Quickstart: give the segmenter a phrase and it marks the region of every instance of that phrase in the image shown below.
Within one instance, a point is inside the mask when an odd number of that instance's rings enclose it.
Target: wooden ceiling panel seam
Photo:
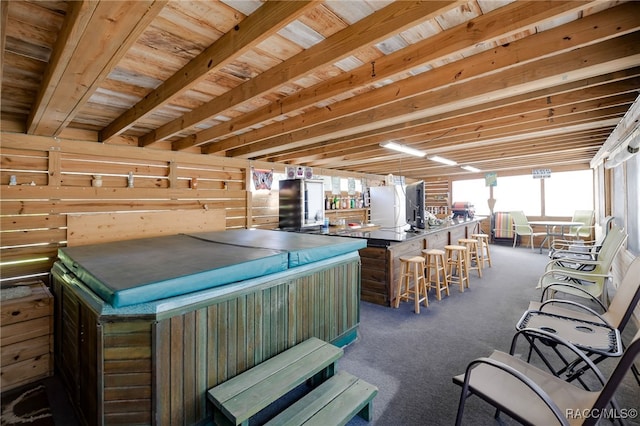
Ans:
[[[3,65],[0,68],[0,87],[4,82],[4,73],[3,73],[5,61],[5,53],[6,37],[8,18],[8,9],[9,5],[8,2],[0,2],[0,61]]]

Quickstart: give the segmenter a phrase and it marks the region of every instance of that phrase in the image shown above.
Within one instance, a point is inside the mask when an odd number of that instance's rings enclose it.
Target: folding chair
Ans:
[[[545,236],[548,234],[545,232],[533,232],[532,228],[529,224],[528,220],[523,211],[511,211],[510,213],[513,219],[513,226],[514,236],[513,247],[517,246],[516,245],[518,235],[519,236],[528,236],[530,240],[530,244],[532,251],[534,248],[534,237],[541,236]]]
[[[569,319],[574,325],[578,325],[582,322],[590,322],[601,323],[616,329],[621,333],[628,323],[640,301],[640,257],[636,257],[627,269],[607,309],[600,301],[578,286],[565,282],[552,284],[545,288],[539,302],[530,302],[527,312],[539,312]],[[556,289],[560,289],[569,287],[576,291],[584,292],[586,298],[590,298],[602,312],[601,314],[590,307],[572,300],[560,299],[547,299],[547,294]],[[633,365],[632,371],[640,386],[640,373]],[[596,364],[602,358],[594,360]],[[591,335],[584,336],[587,340]]]
[[[605,283],[610,277],[609,273],[615,257],[623,246],[628,234],[621,228],[614,225],[607,235],[595,259],[581,259],[566,257],[551,260],[546,266],[544,274],[540,277],[537,288],[545,288],[554,282],[569,282],[577,285],[594,297],[600,297],[602,301],[606,301]],[[567,287],[561,291],[585,298],[584,292]]]
[[[528,309],[590,321],[600,321],[622,331],[632,316],[635,309],[640,301],[640,257],[636,257],[630,264],[618,286],[609,306],[605,307],[600,300],[584,290],[580,286],[565,282],[558,282],[548,285],[543,291],[540,300],[530,302]],[[560,291],[564,288],[570,288],[574,291],[584,293],[584,297],[589,299],[601,309],[603,313],[599,313],[590,307],[572,300],[549,298],[548,294],[556,290]]]
[[[592,238],[592,234],[595,228],[594,224],[594,220],[595,216],[593,210],[575,210],[571,222],[579,222],[584,225],[570,227],[568,232],[563,236],[573,239],[573,240],[582,239],[590,240]]]
[[[601,248],[602,244],[613,224],[614,216],[608,216],[605,219],[602,227],[595,227],[596,240],[581,240],[577,241],[573,239],[569,240],[563,239],[556,239],[552,242],[549,254],[550,259],[557,259],[563,257],[576,257],[582,259],[594,259]]]
[[[507,240],[512,240],[514,236],[513,231],[513,221],[510,213],[506,212],[495,212],[493,215],[493,226],[492,231],[493,241],[502,239]]]
[[[619,408],[613,398],[615,392],[640,352],[640,330],[635,336],[633,340],[622,356],[608,381],[588,357],[572,344],[559,336],[540,330],[525,329],[516,333],[512,342],[510,353],[495,351],[488,357],[479,358],[468,364],[465,373],[454,377],[453,383],[462,386],[455,426],[461,425],[466,401],[471,395],[476,395],[496,408],[495,419],[503,412],[521,423],[532,425],[549,425],[553,424],[568,425],[595,425],[603,415],[609,414],[608,405],[619,414]],[[603,388],[593,391],[582,389],[526,362],[513,355],[516,349],[516,341],[520,335],[547,339],[565,347],[583,360]]]
[[[620,356],[623,352],[623,346],[620,331],[606,323],[585,320],[534,310],[527,310],[516,324],[516,330],[533,329],[549,332],[569,342],[584,353],[595,364],[607,358]],[[532,353],[536,352],[551,373],[558,377],[562,377],[567,381],[578,380],[588,390],[587,384],[580,378],[588,370],[588,365],[583,365],[584,357],[575,357],[572,352],[568,356],[561,351],[562,347],[546,338],[539,339],[534,336],[524,336],[529,342],[529,354],[526,362],[530,362]],[[558,367],[553,365],[553,360],[544,351],[549,348],[553,351],[562,364]]]

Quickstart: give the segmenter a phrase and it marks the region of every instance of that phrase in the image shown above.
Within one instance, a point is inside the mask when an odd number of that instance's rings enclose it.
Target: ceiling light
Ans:
[[[604,165],[607,169],[616,167],[629,159],[640,151],[640,126],[637,126],[632,133],[623,140],[621,144],[610,153]]]
[[[380,144],[380,146],[401,152],[403,153],[420,157],[424,157],[426,154],[425,152],[409,147],[409,146],[393,142],[385,142]]]
[[[450,165],[452,166],[457,165],[457,162],[438,156],[430,156],[429,159],[433,161],[439,162],[443,164]]]
[[[480,172],[481,170],[472,166],[468,165],[463,165],[465,166],[461,166],[461,168],[466,170],[470,172]]]

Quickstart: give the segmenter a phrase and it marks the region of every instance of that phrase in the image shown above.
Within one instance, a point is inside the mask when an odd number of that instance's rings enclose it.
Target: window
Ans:
[[[575,210],[594,210],[593,193],[593,174],[592,170],[580,170],[582,171],[562,172],[552,173],[550,178],[545,179],[545,216],[565,216],[572,217]]]
[[[485,186],[485,179],[475,179],[473,180],[461,180],[452,182],[452,202],[469,202],[474,206],[476,214],[480,216],[490,216],[490,210],[487,201],[489,197],[489,188]]]
[[[520,176],[510,176],[502,177],[498,176],[497,182],[497,186],[493,187],[495,203],[494,211],[505,211],[522,210],[528,216],[542,216],[541,199],[541,184],[540,179],[535,179],[530,175],[522,175]]]
[[[549,216],[572,217],[575,210],[594,210],[593,191],[593,170],[582,170],[569,172],[553,172],[549,178],[543,179],[535,179],[530,175],[510,176],[498,177],[497,186],[493,187],[493,197],[495,201],[494,211],[503,211],[522,210],[528,216]],[[476,213],[482,216],[491,214],[487,201],[490,197],[490,188],[485,185],[485,179],[474,179],[472,180],[461,180],[452,182],[452,201],[470,201],[475,207]],[[543,205],[542,194],[542,188],[544,184],[545,199]]]

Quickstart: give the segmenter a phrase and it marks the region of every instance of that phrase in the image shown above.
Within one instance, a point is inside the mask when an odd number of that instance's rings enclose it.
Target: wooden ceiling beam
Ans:
[[[230,137],[234,132],[298,111],[346,92],[379,83],[387,79],[395,78],[411,69],[415,69],[447,58],[453,55],[463,55],[465,51],[478,45],[490,45],[534,26],[542,24],[553,17],[557,17],[583,7],[585,3],[569,1],[541,2],[516,2],[473,19],[465,25],[459,25],[388,55],[380,57],[373,63],[364,65],[348,73],[341,74],[320,84],[309,87],[283,99],[185,138],[185,145],[199,145],[222,138]],[[220,152],[227,150],[223,144],[215,144],[210,147]],[[364,45],[365,40],[360,39]]]
[[[599,129],[592,129],[573,133],[569,135],[565,134],[553,135],[545,137],[530,139],[526,139],[501,143],[496,143],[492,145],[479,148],[473,148],[460,150],[455,153],[455,158],[458,163],[482,161],[490,161],[493,157],[497,160],[508,156],[549,153],[562,150],[571,149],[590,149],[598,146],[602,139],[603,135]]]
[[[572,111],[558,111],[557,115],[550,117],[540,114],[536,116],[523,116],[522,123],[515,122],[507,123],[505,119],[495,123],[485,123],[481,129],[471,129],[472,125],[466,126],[456,133],[452,132],[437,140],[429,139],[422,144],[411,144],[419,149],[426,150],[430,152],[443,152],[455,146],[473,141],[477,142],[511,136],[509,135],[525,134],[542,130],[550,130],[557,129],[561,132],[563,126],[598,120],[607,120],[612,117],[623,116],[632,101],[628,101],[621,105],[615,105],[607,108]],[[424,136],[419,136],[415,139],[424,140]]]
[[[506,143],[517,142],[524,143],[529,140],[533,141],[542,140],[546,138],[560,137],[563,135],[571,135],[584,132],[595,131],[602,126],[613,128],[617,120],[610,118],[606,120],[597,120],[586,122],[565,125],[553,131],[543,129],[537,130],[532,129],[529,133],[521,135],[498,138],[480,141],[469,141],[465,143],[461,142],[449,147],[456,152],[467,149],[482,148],[490,150],[495,146],[501,146]],[[383,148],[377,146],[368,153],[370,154],[354,153],[342,157],[338,156],[334,156],[324,161],[316,161],[310,162],[304,165],[316,167],[321,166],[326,166],[330,163],[332,167],[342,168],[350,166],[367,167],[373,164],[371,160],[376,158],[395,159],[407,159],[407,155],[391,153]],[[451,151],[442,150],[440,151],[430,151],[429,154],[451,155]]]
[[[226,33],[153,91],[148,94],[133,107],[122,114],[100,132],[100,140],[104,141],[118,135],[132,126],[139,120],[165,104],[175,96],[194,86],[208,75],[220,69],[278,31],[305,12],[316,5],[315,1],[301,0],[299,1],[268,1],[255,12],[238,24],[235,29]]]
[[[484,112],[494,114],[490,111],[507,108],[510,112],[521,113],[528,110],[527,105],[533,105],[537,101],[542,100],[545,105],[560,103],[558,96],[574,93],[574,97],[580,98],[585,96],[581,93],[593,89],[600,90],[602,96],[637,90],[640,85],[640,67],[635,67],[560,85],[542,89],[537,91],[488,102],[470,107],[464,108],[377,129],[364,131],[357,134],[327,140],[317,143],[283,150],[273,156],[265,156],[271,161],[280,161],[285,162],[293,159],[278,157],[281,153],[295,153],[301,150],[306,153],[295,157],[304,160],[301,156],[324,154],[334,144],[340,144],[341,147],[358,146],[359,142],[377,144],[386,140],[405,138],[418,131],[422,132],[424,128],[434,129],[440,126],[442,135],[448,129],[467,121],[478,122],[483,121],[486,117],[477,115]],[[438,122],[455,119],[452,125],[441,127]],[[622,83],[622,87],[605,87],[611,84]]]
[[[313,72],[319,68],[336,62],[350,55],[365,45],[377,43],[416,24],[462,4],[460,1],[429,2],[408,2],[402,1],[393,3],[292,57],[207,103],[177,120],[161,127],[152,136],[143,138],[143,144],[168,137],[187,128],[191,127],[236,105],[259,97],[281,85]],[[206,143],[211,139],[206,130],[173,143],[173,148],[179,150]]]
[[[588,168],[588,160],[592,154],[587,150],[580,155],[576,152],[565,153],[556,155],[552,155],[546,154],[531,156],[525,158],[517,157],[495,162],[486,168],[482,168],[482,173],[487,172],[497,172],[505,170],[522,169],[529,170],[537,168],[554,168],[570,166],[583,165],[583,168]],[[416,179],[429,179],[454,176],[455,175],[468,175],[470,174],[459,166],[444,166],[438,163],[432,162],[426,160],[421,163],[417,163],[409,164],[405,162],[399,162],[396,164],[389,162],[385,163],[385,169],[389,172],[401,175],[409,175]],[[380,166],[376,169],[365,168],[357,168],[365,173],[379,174]]]
[[[300,163],[321,159],[332,154],[333,152],[351,148],[358,151],[363,149],[363,145],[376,145],[387,140],[399,140],[409,144],[413,143],[418,137],[434,140],[450,133],[454,129],[458,130],[465,126],[476,127],[500,118],[517,117],[518,120],[524,115],[542,111],[546,111],[550,108],[556,109],[563,108],[575,108],[579,105],[587,102],[594,103],[593,107],[600,105],[623,102],[627,102],[633,98],[640,84],[640,77],[593,86],[579,91],[563,92],[556,95],[533,96],[529,99],[515,103],[510,102],[505,106],[474,112],[469,112],[465,115],[456,115],[450,118],[440,117],[433,117],[433,121],[417,126],[391,131],[385,131],[378,134],[362,136],[356,134],[353,139],[343,138],[323,142],[300,148],[294,148],[282,154],[264,158],[269,161],[284,162],[295,160]],[[577,99],[578,94],[583,99]]]
[[[458,161],[458,165],[447,168],[452,171],[458,169],[463,165],[469,164],[482,170],[487,171],[492,171],[496,168],[512,167],[516,165],[526,166],[532,162],[541,163],[556,162],[560,161],[564,162],[568,161],[584,163],[588,163],[589,159],[597,149],[592,147],[579,147],[573,148],[561,149],[553,152],[533,153],[528,153],[524,155],[511,155],[496,159],[492,159],[485,161]],[[421,178],[432,177],[434,171],[441,170],[442,165],[428,160],[416,161],[398,163],[398,168],[399,172],[415,175],[421,173],[425,173]],[[374,174],[379,174],[374,170],[379,170],[384,164],[375,165],[369,170],[365,165],[364,170]]]
[[[409,100],[405,100],[371,111],[361,112],[304,129],[238,149],[226,152],[229,157],[257,158],[289,148],[302,146],[332,138],[354,134],[372,127],[391,125],[414,119],[483,103],[483,101],[508,96],[508,92],[501,87],[504,83],[514,93],[524,93],[528,90],[536,90],[546,86],[552,82],[560,84],[564,80],[587,78],[601,72],[611,71],[630,66],[640,60],[640,35],[628,38],[620,45],[609,41],[600,52],[598,48],[583,52],[593,66],[588,67],[582,66],[581,59],[577,54],[570,60],[567,53],[557,64],[545,59],[535,70],[527,67],[521,70],[513,69],[485,78]],[[615,48],[632,49],[635,53],[625,57],[618,52],[614,52]],[[611,57],[605,51],[612,52]]]
[[[629,16],[628,10],[620,6],[600,13],[607,14],[608,20],[591,18],[595,15],[575,21],[563,27],[549,30],[492,50],[487,51],[402,81],[399,85],[391,85],[332,105],[330,109],[319,110],[250,132],[234,138],[241,147],[227,151],[227,155],[248,158],[257,158],[284,149],[391,125],[404,121],[418,119],[507,97],[586,78],[630,67],[638,63],[636,43],[638,36],[628,32],[640,28],[640,16]],[[611,34],[628,34],[611,41]],[[364,109],[370,104],[372,109]]]
[[[471,162],[495,159],[497,160],[503,157],[505,152],[513,153],[518,152],[525,154],[529,152],[537,153],[552,152],[565,146],[582,147],[597,147],[606,136],[600,129],[591,129],[587,130],[574,132],[569,135],[565,134],[553,135],[538,138],[496,143],[478,148],[467,148],[444,154],[448,158],[460,162]],[[334,164],[344,167],[358,165],[384,166],[384,160],[375,165],[371,159],[385,158],[381,148],[377,152],[369,151],[366,155],[348,154],[341,157],[333,157]],[[314,162],[302,165],[315,167],[323,166],[323,162]],[[403,157],[395,156],[396,160]],[[410,159],[405,156],[405,160]]]
[[[51,58],[45,71],[41,87],[27,122],[27,133],[48,136],[57,136],[74,118],[112,69],[127,52],[147,26],[163,8],[167,1],[138,1],[131,3],[103,1],[99,2],[85,0],[73,3],[52,53]]]
[[[532,140],[532,146],[541,144],[548,140],[558,143],[568,140],[578,143],[583,140],[587,143],[592,143],[594,137],[601,138],[607,136],[600,133],[593,133],[598,131],[594,126],[600,122],[591,122],[591,127],[584,130],[572,126],[580,125],[584,126],[585,122],[577,123],[568,123],[564,125],[576,129],[569,133],[558,130],[555,134],[550,132],[540,133],[541,129],[530,129],[528,133],[523,133],[520,139],[506,138],[510,135],[501,135],[505,142],[498,137],[481,141],[472,140],[462,140],[450,143],[447,147],[440,149],[430,149],[426,151],[431,155],[436,154],[448,157],[462,152],[467,153],[487,152],[492,154],[501,147],[513,143],[523,143],[528,140]],[[384,153],[392,155],[376,144],[360,147],[356,147],[333,152],[324,158],[310,161],[296,161],[297,164],[316,167],[343,164],[353,165],[357,164],[362,165],[368,163],[372,157],[379,157]],[[529,134],[538,135],[533,139],[529,138]],[[553,151],[552,147],[548,146],[544,148]]]
[[[527,155],[531,152],[541,155],[545,154],[553,156],[555,151],[569,147],[591,150],[594,154],[606,136],[598,133],[593,134],[586,133],[582,138],[569,140],[565,143],[561,137],[552,138],[548,143],[538,144],[538,139],[529,143],[525,141],[497,144],[480,151],[457,151],[449,155],[445,154],[445,157],[455,161],[460,165],[469,164],[471,165],[500,162],[506,157],[522,154]],[[425,159],[414,160],[405,156],[394,156],[390,158],[388,153],[371,153],[370,157],[357,160],[347,158],[340,160],[337,156],[330,164],[332,168],[347,170],[364,170],[368,172],[380,174],[385,171],[395,162],[402,164],[406,171],[411,164],[418,163],[422,167],[442,167],[442,165]],[[307,164],[296,164],[316,168],[328,167],[329,163],[321,162],[317,164],[313,163]],[[543,146],[545,149],[537,149],[536,146]],[[512,148],[519,145],[520,149]]]

